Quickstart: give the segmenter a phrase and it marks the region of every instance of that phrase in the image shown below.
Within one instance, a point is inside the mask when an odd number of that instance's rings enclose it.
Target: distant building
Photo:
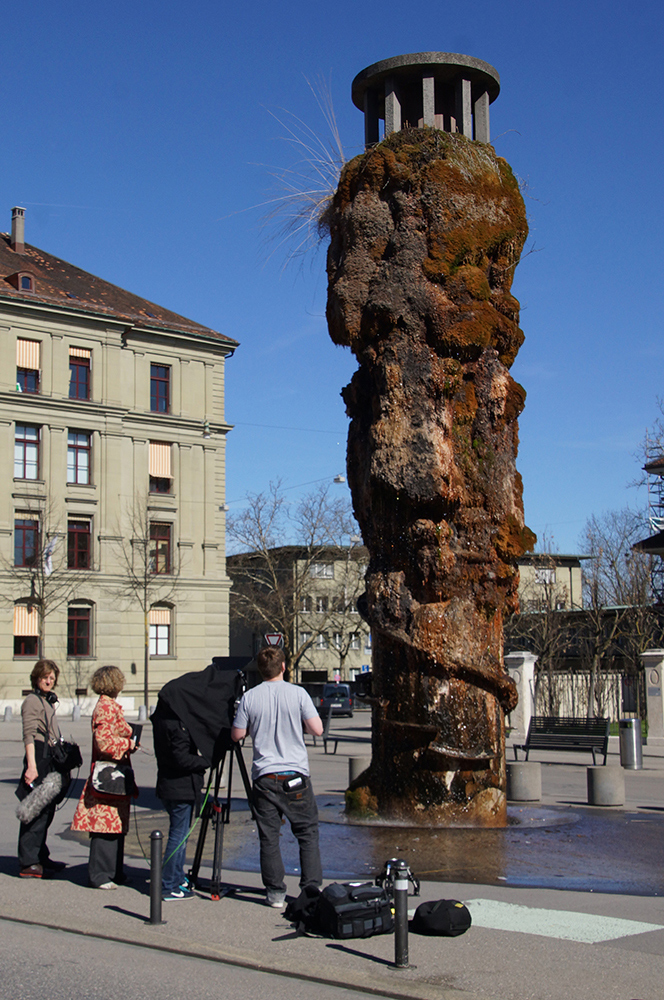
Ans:
[[[364,591],[364,579],[368,558],[367,550],[361,544],[343,548],[330,548],[318,551],[314,557],[302,547],[286,546],[270,550],[269,556],[287,611],[289,626],[288,645],[292,651],[293,679],[303,684],[337,679],[348,681],[369,670],[371,663],[371,632],[357,609],[357,599]],[[246,609],[247,602],[240,602],[238,595],[249,588],[254,592],[256,605],[263,605],[269,617],[274,607],[272,582],[264,572],[265,558],[254,552],[227,556],[228,573],[233,581],[230,609],[231,616],[230,651],[233,656],[253,655],[265,645],[265,634],[272,631],[256,616],[252,619]],[[265,579],[261,597],[261,578]]]
[[[583,608],[582,581],[582,561],[587,560],[587,556],[575,554],[543,553],[528,553],[518,559],[520,578],[518,594],[522,613],[546,609],[553,610],[573,610]]]
[[[271,561],[285,594],[289,595],[293,609],[290,644],[293,654],[295,679],[304,683],[321,682],[337,677],[343,681],[354,680],[358,675],[371,669],[371,631],[357,610],[357,600],[363,592],[368,553],[362,545],[356,545],[343,550],[329,549],[321,559],[311,562],[305,549],[295,546],[286,546],[271,550]],[[582,608],[582,555],[528,554],[519,559],[520,580],[519,595],[523,611],[537,611],[548,605],[553,610],[573,610]],[[235,656],[252,656],[265,645],[266,625],[239,613],[237,595],[240,587],[250,579],[255,582],[261,577],[263,556],[257,553],[242,553],[227,557],[228,574],[234,582],[231,598],[230,653]],[[266,578],[263,603],[268,610],[272,585]],[[256,605],[261,603],[260,585],[254,583]],[[307,578],[306,586],[302,584],[303,572]]]
[[[61,665],[60,697],[86,689],[89,676],[101,663],[116,663],[128,677],[124,695],[142,699],[146,625],[149,633],[149,689],[151,699],[168,678],[205,666],[211,656],[228,654],[228,581],[225,568],[225,462],[224,369],[238,342],[102,280],[24,242],[23,209],[14,209],[11,234],[0,235],[0,431],[6,442],[0,453],[0,579],[5,605],[0,604],[0,705],[19,699],[39,650]],[[129,584],[130,573],[140,574],[144,563],[146,616]]]

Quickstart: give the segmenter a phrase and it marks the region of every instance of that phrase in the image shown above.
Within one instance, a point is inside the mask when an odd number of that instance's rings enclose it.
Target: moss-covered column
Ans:
[[[360,366],[343,394],[351,420],[348,445],[348,477],[356,513],[370,557],[363,608],[374,638],[374,740],[372,766],[348,791],[349,811],[376,811],[380,816],[427,824],[503,825],[505,821],[504,713],[516,705],[516,691],[502,663],[502,617],[516,608],[517,559],[534,541],[524,524],[520,479],[516,470],[517,422],[526,394],[508,373],[523,338],[510,285],[527,232],[523,201],[509,166],[486,144],[427,128],[396,133],[345,166],[327,221],[330,227],[328,318],[331,339],[354,350]]]

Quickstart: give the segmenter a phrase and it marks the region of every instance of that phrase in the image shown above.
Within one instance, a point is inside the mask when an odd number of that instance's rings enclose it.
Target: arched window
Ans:
[[[26,600],[18,602],[14,605],[13,625],[14,645],[14,656],[34,657],[38,655],[39,631],[39,616],[37,608]]]
[[[149,609],[149,656],[173,656],[172,648],[173,644],[173,607],[166,604],[156,604]]]

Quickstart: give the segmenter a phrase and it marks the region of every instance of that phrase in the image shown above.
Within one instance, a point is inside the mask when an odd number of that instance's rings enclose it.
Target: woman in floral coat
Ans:
[[[130,796],[104,795],[95,791],[88,777],[74,816],[71,829],[90,833],[89,881],[92,887],[105,890],[112,889],[123,882],[124,838],[128,830],[130,809]],[[123,710],[116,700],[125,683],[124,673],[114,666],[102,666],[94,674],[91,681],[92,690],[100,696],[92,716],[93,747],[92,752],[92,766],[97,761],[115,761],[122,764],[129,764],[129,754],[135,750],[136,744],[131,727],[124,718]]]

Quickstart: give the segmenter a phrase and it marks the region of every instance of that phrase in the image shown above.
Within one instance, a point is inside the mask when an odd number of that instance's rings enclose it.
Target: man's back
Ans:
[[[252,775],[254,779],[261,775],[279,770],[292,770],[309,776],[308,758],[303,733],[303,721],[318,715],[310,697],[303,688],[280,679],[263,682],[245,693],[240,702],[234,725],[249,730],[253,744],[253,758]]]

